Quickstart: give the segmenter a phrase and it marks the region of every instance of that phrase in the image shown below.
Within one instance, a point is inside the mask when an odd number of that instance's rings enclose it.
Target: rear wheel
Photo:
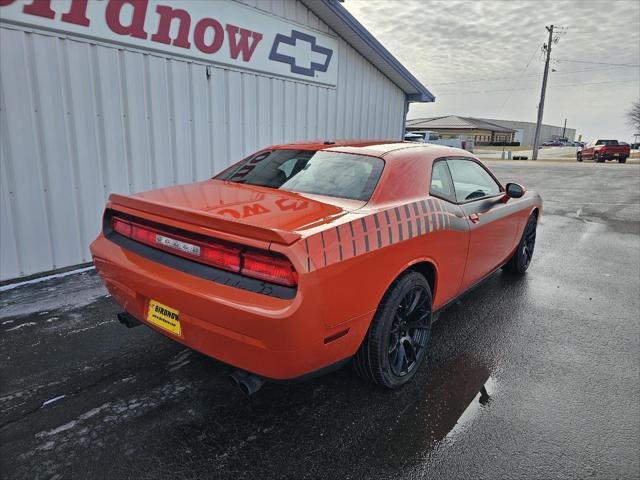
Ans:
[[[599,163],[603,163],[605,161],[603,157],[596,153],[593,157],[594,161],[594,162]]]
[[[374,317],[364,340],[353,360],[354,368],[359,376],[378,385],[388,388],[397,388],[405,384],[414,376],[425,357],[431,332],[432,316],[432,296],[430,287],[424,276],[410,270],[394,281],[385,294]]]
[[[504,265],[503,269],[510,272],[518,274],[523,274],[528,268],[531,262],[535,247],[537,219],[534,213],[529,218],[524,230],[522,237],[511,259]]]
[[[626,163],[627,157],[619,157],[618,162],[621,163]]]

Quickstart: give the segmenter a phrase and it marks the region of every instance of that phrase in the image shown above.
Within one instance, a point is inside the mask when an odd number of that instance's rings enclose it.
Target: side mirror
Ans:
[[[515,183],[508,183],[506,186],[506,195],[510,198],[521,198],[525,193],[525,189],[522,185]]]

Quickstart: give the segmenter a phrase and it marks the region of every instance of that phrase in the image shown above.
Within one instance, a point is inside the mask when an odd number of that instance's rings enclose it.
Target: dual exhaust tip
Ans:
[[[229,379],[232,385],[236,387],[248,397],[254,394],[263,386],[266,381],[263,377],[258,376],[243,370],[238,369],[229,375]],[[142,322],[141,322],[127,312],[122,312],[117,314],[118,321],[129,328],[133,328],[142,325]]]
[[[128,328],[133,328],[142,325],[142,322],[141,322],[127,312],[122,312],[117,314],[117,318],[120,323],[124,325]]]
[[[263,386],[266,381],[263,377],[258,376],[243,370],[236,370],[229,375],[229,379],[232,385],[238,388],[248,397],[255,393]]]

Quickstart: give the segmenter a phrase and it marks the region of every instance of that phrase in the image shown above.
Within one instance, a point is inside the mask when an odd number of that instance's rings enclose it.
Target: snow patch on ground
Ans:
[[[41,438],[47,436],[52,436],[65,431],[69,430],[73,428],[77,425],[77,421],[74,420],[48,431],[44,432],[40,432],[36,434],[36,438]]]
[[[64,289],[52,288],[51,283],[62,282],[57,278],[49,279],[36,285],[31,285],[27,288],[14,288],[10,290],[0,291],[0,318],[6,318],[30,315],[35,313],[44,316],[53,311],[77,309],[92,303],[108,294],[100,278],[95,272],[82,271],[79,273],[75,271],[73,276],[64,279]]]
[[[191,362],[190,356],[193,351],[186,349],[175,355],[168,363],[170,373],[178,370]]]
[[[27,322],[11,328],[7,329],[6,332],[8,332],[18,330],[24,328],[22,327],[34,326],[37,324],[34,322]]]
[[[66,277],[67,276],[85,272],[96,269],[93,265],[89,267],[87,267],[56,274],[40,277],[33,279],[21,282],[14,283],[2,286],[0,286],[0,292],[11,290],[20,287],[27,285],[30,285],[43,282],[54,279]],[[52,291],[56,289],[52,287],[48,289]]]
[[[59,426],[52,429],[36,433],[35,438],[43,441],[32,450],[21,455],[21,460],[26,460],[38,454],[42,455],[44,451],[51,455],[59,456],[64,449],[64,456],[74,456],[76,451],[66,451],[74,445],[83,445],[89,443],[99,444],[108,432],[119,425],[141,415],[162,405],[177,400],[184,392],[195,388],[192,382],[177,380],[157,387],[147,392],[142,396],[135,396],[105,403],[83,413],[77,417]]]
[[[96,415],[110,406],[110,403],[106,403],[98,407],[94,408],[80,415],[77,419],[73,420],[51,430],[40,432],[36,434],[36,438],[50,437],[74,428],[80,423]]]
[[[66,394],[64,394],[55,397],[44,402],[42,404],[40,408],[42,408],[48,405],[58,401],[66,397]]]

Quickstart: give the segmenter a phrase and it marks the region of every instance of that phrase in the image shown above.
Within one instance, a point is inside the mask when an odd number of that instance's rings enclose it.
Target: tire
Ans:
[[[599,163],[604,163],[604,158],[597,154],[594,154],[593,156],[594,162]]]
[[[520,241],[513,255],[507,263],[503,266],[503,270],[516,274],[524,274],[528,268],[531,262],[535,247],[536,232],[537,224],[537,218],[534,213],[529,217]]]
[[[627,159],[627,157],[619,157],[618,162],[619,163],[626,163]]]
[[[583,161],[582,156],[580,153],[577,153],[576,158],[578,162],[582,162]]]
[[[391,389],[399,388],[413,378],[425,358],[433,320],[432,305],[432,295],[430,287],[424,276],[414,271],[407,271],[392,283],[380,303],[365,337],[353,360],[354,369],[360,377],[379,386]],[[410,328],[412,323],[417,328]],[[409,308],[409,315],[405,316]],[[413,303],[415,308],[411,309]]]

